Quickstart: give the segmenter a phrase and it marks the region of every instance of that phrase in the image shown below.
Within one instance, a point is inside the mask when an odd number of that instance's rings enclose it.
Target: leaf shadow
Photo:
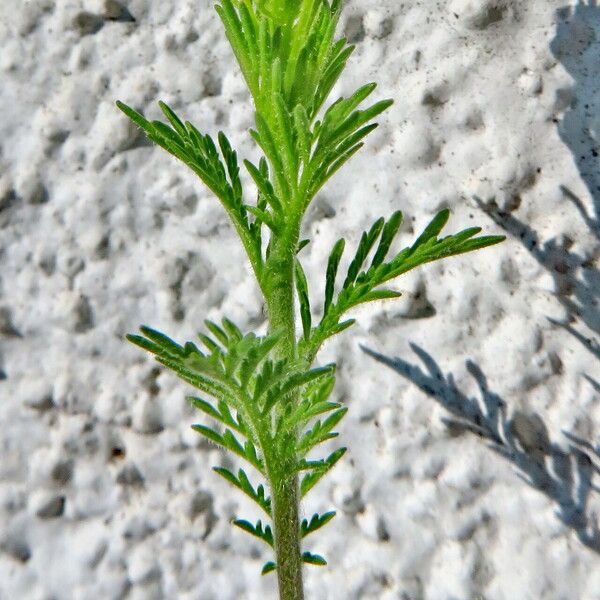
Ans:
[[[575,204],[587,226],[600,239],[600,128],[600,79],[598,75],[598,60],[597,47],[600,42],[600,7],[597,0],[578,0],[575,6],[564,6],[556,11],[556,26],[555,35],[550,44],[550,49],[555,58],[561,63],[574,80],[574,86],[569,89],[562,89],[558,91],[556,100],[557,108],[567,108],[561,120],[555,119],[560,137],[571,152],[577,168],[591,195],[593,202],[593,215],[589,213],[579,198],[566,188],[562,190],[566,197]]]
[[[578,0],[575,6],[564,6],[556,11],[556,30],[550,45],[551,52],[573,78],[574,84],[571,88],[558,90],[556,100],[557,110],[566,109],[561,120],[554,119],[561,139],[570,150],[581,177],[589,190],[593,205],[591,212],[579,197],[564,185],[559,186],[564,198],[574,205],[591,234],[600,242],[600,130],[600,79],[598,71],[597,47],[600,42],[600,7],[597,0]],[[584,345],[593,355],[600,359],[600,342],[573,325],[580,321],[593,333],[600,334],[600,271],[597,266],[600,258],[600,244],[584,255],[573,251],[574,241],[564,234],[542,241],[538,232],[506,210],[500,210],[494,200],[486,202],[475,196],[478,206],[491,217],[494,222],[520,243],[553,278],[555,296],[567,312],[567,318],[562,322],[548,318],[554,326],[562,328]]]
[[[466,361],[467,369],[478,385],[481,400],[469,397],[458,388],[452,373],[444,374],[435,359],[422,348],[412,343],[411,348],[423,365],[412,364],[398,357],[387,356],[362,345],[361,349],[367,354],[413,383],[448,411],[452,417],[442,418],[452,435],[470,432],[487,441],[489,448],[515,466],[521,479],[535,489],[543,493],[557,505],[556,516],[564,525],[573,530],[582,544],[600,555],[600,529],[597,515],[588,513],[588,502],[592,491],[600,492],[600,487],[594,483],[594,475],[600,475],[600,446],[594,447],[591,443],[565,431],[563,433],[569,441],[567,452],[549,438],[547,427],[538,414],[528,414],[515,410],[509,417],[506,403],[499,395],[489,388],[486,376],[478,365],[472,361]]]
[[[566,310],[569,316],[567,322],[562,323],[549,318],[550,322],[565,329],[580,340],[591,351],[600,358],[600,347],[596,341],[585,336],[572,327],[572,323],[579,319],[593,332],[600,333],[600,271],[595,265],[597,256],[578,254],[572,250],[574,242],[568,236],[554,237],[542,243],[538,234],[534,229],[510,213],[499,209],[495,202],[485,202],[475,196],[478,206],[500,227],[510,236],[518,241],[552,277],[554,285],[556,298]]]

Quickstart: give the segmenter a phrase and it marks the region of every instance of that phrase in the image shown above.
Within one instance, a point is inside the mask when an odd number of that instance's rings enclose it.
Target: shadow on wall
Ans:
[[[591,233],[600,241],[600,7],[597,0],[579,1],[575,7],[567,6],[556,11],[556,33],[550,44],[551,52],[575,80],[572,88],[560,91],[567,109],[557,127],[560,137],[572,153],[580,174],[589,190],[593,203],[592,214],[575,194],[564,186],[560,186],[565,198],[574,204]],[[507,211],[500,210],[495,202],[484,202],[476,198],[479,205],[502,229],[521,243],[554,279],[556,297],[567,311],[568,317],[565,322],[550,321],[556,326],[563,327],[600,359],[600,344],[593,334],[600,334],[600,272],[596,266],[600,255],[600,245],[584,256],[571,251],[575,241],[564,235],[542,241],[536,231]]]
[[[553,54],[565,67],[576,83],[573,88],[559,92],[565,96],[568,108],[558,126],[559,136],[572,153],[581,176],[588,188],[593,202],[592,214],[575,194],[564,186],[560,186],[565,198],[574,204],[593,236],[600,241],[600,7],[597,0],[581,1],[574,7],[565,7],[558,10],[556,33],[550,44]],[[538,233],[507,210],[500,210],[495,201],[487,202],[475,197],[480,208],[490,216],[498,226],[520,243],[553,278],[556,297],[569,314],[564,323],[549,319],[553,325],[564,328],[600,360],[600,343],[594,334],[600,334],[600,272],[596,266],[600,257],[600,244],[586,254],[579,254],[573,251],[574,241],[564,234],[542,241]],[[588,377],[597,388],[599,383]]]
[[[593,490],[592,477],[594,472],[600,472],[585,450],[600,458],[600,449],[565,432],[572,443],[568,454],[548,440],[545,424],[539,416],[529,417],[517,412],[508,420],[504,401],[488,389],[484,374],[473,362],[468,363],[469,370],[479,384],[485,409],[481,409],[477,401],[467,398],[456,388],[451,374],[445,377],[432,357],[414,344],[413,349],[426,366],[428,373],[398,358],[392,359],[363,348],[367,353],[405,376],[438,401],[457,418],[447,420],[448,427],[467,429],[488,440],[495,451],[509,459],[528,477],[529,483],[549,496],[559,504],[558,518],[575,530],[582,543],[600,553],[600,532],[596,523],[589,525],[585,512],[588,495]],[[561,188],[565,198],[573,202],[585,223],[595,237],[600,240],[600,74],[600,9],[596,0],[591,0],[557,10],[556,34],[550,45],[551,50],[573,78],[575,85],[570,89],[561,91],[567,111],[558,125],[559,135],[572,153],[581,176],[588,188],[593,201],[593,214],[589,213],[582,201],[566,187]],[[503,229],[522,244],[553,277],[556,297],[567,310],[568,318],[564,323],[550,321],[573,335],[600,359],[600,343],[587,335],[582,325],[593,333],[600,333],[600,272],[595,266],[600,250],[584,257],[572,251],[573,241],[565,235],[542,242],[537,232],[507,211],[501,211],[494,202],[486,203],[476,199],[480,207]],[[545,456],[550,456],[556,475],[550,474],[545,466]],[[586,375],[593,387],[600,392],[600,383]],[[574,468],[578,472],[577,483],[573,475]]]
[[[563,430],[569,443],[567,452],[550,439],[543,419],[537,414],[529,415],[517,410],[509,417],[506,402],[488,387],[485,375],[478,365],[469,360],[466,367],[479,386],[481,400],[469,398],[457,388],[452,374],[444,374],[432,356],[414,343],[411,348],[421,361],[422,367],[396,357],[389,357],[362,346],[363,351],[410,381],[443,406],[450,415],[444,422],[453,436],[470,432],[488,442],[488,447],[513,464],[524,481],[544,494],[557,505],[556,516],[575,533],[582,544],[600,555],[600,527],[597,515],[588,514],[588,501],[592,492],[600,493],[600,487],[593,481],[600,472],[600,447]],[[558,10],[556,34],[550,46],[555,57],[564,65],[575,81],[574,88],[561,91],[567,112],[558,124],[560,137],[572,153],[581,176],[588,188],[593,201],[592,214],[572,191],[561,185],[565,199],[573,203],[592,234],[600,241],[600,9],[597,0],[590,0]],[[573,252],[574,240],[561,234],[544,241],[535,230],[506,210],[501,210],[494,201],[488,202],[475,198],[479,206],[509,235],[519,242],[553,278],[555,296],[568,313],[564,323],[549,319],[554,326],[564,328],[600,360],[600,344],[594,334],[600,334],[600,272],[596,265],[600,256],[600,243],[588,254]],[[588,375],[583,375],[599,393],[600,383]]]
[[[560,9],[556,12],[557,21],[556,34],[549,47],[555,57],[565,68],[574,80],[575,85],[570,89],[561,91],[568,109],[558,124],[558,131],[561,138],[572,153],[581,176],[588,188],[592,198],[594,215],[590,215],[581,201],[567,190],[562,189],[568,199],[574,202],[588,227],[600,240],[600,134],[600,7],[597,0],[579,1],[575,7],[568,6]]]
[[[518,468],[520,478],[536,489],[542,492],[558,506],[556,516],[568,527],[574,531],[582,544],[600,555],[600,530],[597,515],[588,515],[587,504],[592,491],[600,492],[600,488],[593,482],[595,474],[600,474],[600,463],[593,463],[600,458],[600,448],[595,448],[588,442],[563,431],[570,442],[567,453],[549,439],[547,429],[539,414],[528,415],[516,410],[511,417],[507,417],[506,402],[488,387],[485,375],[475,363],[467,360],[467,368],[478,384],[481,396],[481,404],[477,399],[469,398],[457,388],[452,374],[444,375],[436,361],[425,350],[414,344],[410,344],[412,349],[424,365],[424,370],[397,357],[388,357],[361,345],[363,351],[418,386],[421,390],[441,404],[453,417],[442,419],[453,436],[470,432],[489,442],[489,447]]]
[[[593,334],[600,334],[600,272],[595,264],[600,247],[589,255],[581,255],[571,250],[574,243],[568,236],[562,236],[542,242],[537,232],[528,225],[508,212],[500,210],[494,202],[485,202],[476,197],[475,199],[480,208],[490,216],[496,224],[512,237],[521,243],[540,265],[546,269],[553,279],[555,296],[568,313],[566,321],[561,323],[549,318],[554,325],[565,329],[574,336],[591,352],[600,360],[600,343],[585,332],[585,328]]]

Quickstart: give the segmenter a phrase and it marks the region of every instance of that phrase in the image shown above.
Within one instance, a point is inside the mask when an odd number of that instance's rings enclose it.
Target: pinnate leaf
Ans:
[[[271,516],[271,499],[266,495],[264,486],[260,483],[255,490],[248,477],[243,469],[239,469],[237,476],[227,469],[222,467],[213,467],[213,470],[243,492],[260,506],[264,510],[267,515]]]
[[[332,519],[335,517],[336,513],[335,511],[329,511],[320,515],[317,513],[314,514],[310,520],[304,519],[301,524],[301,534],[303,538],[310,534],[319,529],[325,525]]]
[[[261,473],[264,475],[264,467],[262,459],[259,456],[253,444],[248,439],[243,446],[228,428],[221,434],[207,426],[200,424],[194,424],[191,428],[214,443],[230,451],[246,460]]]
[[[251,524],[248,520],[238,519],[233,521],[233,524],[250,534],[262,540],[270,546],[273,547],[273,536],[271,527],[268,525],[263,526],[261,520],[258,520],[255,525]]]
[[[302,478],[300,486],[302,498],[304,497],[329,470],[335,466],[335,465],[346,452],[346,448],[339,448],[330,454],[317,469],[307,474]]]

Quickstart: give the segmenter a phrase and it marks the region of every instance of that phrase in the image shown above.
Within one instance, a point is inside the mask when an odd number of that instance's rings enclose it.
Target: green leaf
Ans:
[[[259,458],[253,445],[250,441],[246,442],[245,446],[242,446],[229,429],[226,429],[222,435],[212,429],[201,424],[194,424],[191,428],[199,433],[214,443],[224,448],[229,450],[235,454],[246,460],[262,474],[264,475],[264,466],[261,459]]]
[[[332,159],[344,153],[355,145],[378,127],[378,123],[372,123],[374,124],[367,125],[359,129],[350,135],[344,138],[340,143],[336,145],[334,149],[328,153],[327,157],[328,157],[327,163],[330,164],[334,161]]]
[[[382,230],[384,225],[384,219],[380,217],[372,226],[369,232],[363,232],[355,255],[349,267],[346,279],[345,280],[343,285],[344,289],[354,282],[367,256]]]
[[[357,129],[383,112],[393,105],[393,99],[385,99],[376,103],[367,109],[359,111],[357,111],[351,115],[341,129],[336,131],[336,135],[341,135],[346,131],[352,129]]]
[[[258,131],[250,130],[250,134],[260,146],[272,165],[276,179],[286,199],[290,197],[290,183],[285,175],[286,171],[284,164],[284,160],[279,150],[279,146],[271,129],[266,119],[259,113],[259,112],[255,112],[255,119]]]
[[[301,496],[304,497],[318,482],[341,458],[345,453],[347,449],[345,448],[339,448],[332,453],[324,460],[325,466],[318,468],[312,472],[307,474],[302,478],[300,486],[301,490]]]
[[[415,242],[412,247],[413,250],[420,246],[431,239],[437,237],[447,222],[449,218],[450,213],[449,209],[444,209],[439,212],[435,216]]]
[[[239,205],[241,203],[242,193],[241,183],[239,177],[239,168],[237,162],[237,153],[233,150],[229,141],[223,132],[219,130],[218,135],[218,142],[224,159],[231,184],[230,187],[230,192],[231,198],[235,205]]]
[[[150,352],[157,354],[161,352],[161,348],[156,344],[152,342],[141,336],[132,334],[128,334],[125,336],[127,340],[141,348]]]
[[[221,4],[215,5],[215,9],[222,21],[224,25],[227,37],[231,45],[239,65],[250,89],[256,94],[257,81],[256,80],[257,75],[253,59],[256,54],[251,53],[247,38],[243,29],[241,20],[231,1],[232,0],[221,0]]]
[[[223,350],[214,340],[205,334],[201,333],[198,333],[198,338],[210,352],[214,355],[221,355]]]
[[[258,34],[255,23],[255,19],[253,15],[250,11],[248,5],[243,2],[239,2],[239,14],[243,29],[245,41],[247,39],[248,51],[256,56],[258,53],[258,46],[257,44]]]
[[[221,420],[224,424],[233,428],[239,431],[239,427],[237,422],[234,418],[227,403],[222,399],[218,399],[218,408],[221,416]]]
[[[298,472],[310,470],[316,471],[325,469],[327,465],[324,460],[314,460],[300,459],[297,463],[295,467],[295,471]]]
[[[330,411],[340,408],[341,404],[334,402],[319,401],[312,404],[302,413],[302,422],[305,422],[315,417]]]
[[[210,356],[198,356],[194,355],[183,359],[170,360],[175,363],[180,367],[187,370],[194,375],[200,375],[219,382],[232,388],[231,384],[233,383],[230,379],[224,367],[224,363],[223,354],[216,353]]]
[[[380,265],[385,258],[402,222],[403,216],[401,211],[396,211],[384,226],[381,236],[379,244],[372,261],[371,266],[376,267]]]
[[[225,316],[222,320],[223,327],[228,334],[230,340],[236,341],[240,341],[244,336],[242,332],[236,324],[226,317]]]
[[[296,254],[300,253],[300,251],[310,243],[310,240],[308,239],[303,239],[298,243],[298,247],[296,253]]]
[[[338,79],[346,64],[347,60],[354,50],[356,46],[352,45],[345,46],[346,41],[344,37],[337,42],[332,51],[332,57],[323,74],[321,80],[318,85],[317,92],[311,108],[310,115],[311,119],[315,117],[333,87]]]
[[[184,162],[189,161],[189,156],[185,146],[185,142],[183,138],[171,128],[162,122],[156,120],[151,122],[152,130],[149,136],[151,139],[175,156]]]
[[[214,443],[221,446],[226,447],[224,442],[220,434],[214,430],[208,427],[201,424],[192,424],[192,429],[199,433]]]
[[[365,110],[357,110],[340,122],[334,119],[323,118],[323,128],[320,136],[318,149],[338,143],[346,137],[351,135],[365,124],[370,121],[392,105],[393,100],[384,100],[377,103]],[[343,101],[337,106],[344,106]]]
[[[315,380],[331,374],[335,369],[335,365],[331,364],[323,367],[314,368],[304,371],[296,371],[286,376],[276,385],[270,386],[266,391],[266,398],[261,412],[264,416],[272,409],[275,404],[295,389],[303,386]]]
[[[291,117],[286,106],[282,95],[279,93],[275,95],[275,116],[278,126],[278,130],[275,134],[282,143],[285,158],[284,163],[287,175],[288,181],[295,186],[298,172],[298,154],[294,139],[294,131]],[[277,58],[273,68],[279,73],[280,62]]]
[[[254,386],[252,398],[253,404],[257,405],[259,398],[272,386],[279,384],[286,375],[284,371],[285,367],[287,361],[283,360],[274,361],[272,360],[265,360],[262,365],[261,371],[257,373],[254,379]]]
[[[157,361],[173,371],[182,379],[198,389],[216,397],[228,397],[232,392],[230,386],[214,376],[201,373],[187,367],[180,361],[157,356]]]
[[[316,531],[328,523],[332,519],[335,517],[336,513],[335,511],[331,511],[320,515],[317,513],[314,514],[310,520],[304,519],[301,524],[301,536],[304,537]]]
[[[248,430],[243,421],[240,413],[237,414],[237,420],[234,418],[228,405],[222,398],[218,400],[218,409],[216,408],[210,403],[200,398],[193,396],[187,396],[186,399],[195,407],[214,419],[219,421],[225,425],[231,427],[248,438]]]
[[[497,244],[506,240],[506,236],[501,235],[495,236],[491,235],[489,236],[482,236],[478,238],[470,240],[462,244],[458,250],[455,254],[459,254],[479,249],[493,245]]]
[[[249,223],[242,199],[242,189],[236,155],[225,135],[219,131],[218,138],[224,163],[219,156],[214,142],[210,136],[201,134],[191,123],[182,121],[169,106],[162,102],[158,104],[167,118],[170,126],[159,121],[150,122],[136,111],[119,102],[118,106],[130,119],[144,130],[149,138],[180,160],[196,173],[205,184],[217,197],[225,208],[239,235],[254,269],[258,273],[262,266],[262,258],[260,250],[260,238],[253,224]]]
[[[277,221],[276,217],[268,212],[260,209],[256,207],[249,205],[245,205],[246,210],[254,215],[259,222],[263,223],[269,227],[275,234],[279,234],[282,228],[281,224]]]
[[[328,565],[326,561],[322,556],[305,551],[302,555],[302,561],[307,564],[311,564],[317,566],[323,566]],[[272,561],[268,561],[262,568],[261,575],[265,575],[277,569],[276,563]]]
[[[224,330],[211,320],[206,319],[204,322],[206,326],[209,330],[223,345],[226,349],[229,345],[229,339],[227,335]]]
[[[297,141],[297,146],[300,158],[305,166],[309,164],[312,144],[310,125],[308,116],[306,110],[302,105],[298,104],[294,109],[293,114],[293,119],[294,129]]]
[[[369,231],[363,233],[355,255],[349,267],[347,276],[342,289],[333,304],[333,284],[338,262],[337,257],[330,258],[330,267],[326,284],[325,305],[327,309],[317,327],[312,329],[310,340],[299,342],[300,354],[310,361],[314,359],[318,349],[325,340],[342,331],[354,323],[354,319],[338,322],[339,318],[348,310],[362,303],[400,297],[400,293],[393,290],[374,289],[388,281],[421,265],[437,260],[495,244],[504,240],[504,236],[485,236],[474,238],[481,230],[477,227],[468,228],[456,234],[439,239],[437,237],[448,219],[448,210],[441,210],[431,221],[413,245],[402,250],[388,262],[384,262],[392,242],[398,231],[403,216],[397,211],[384,225],[381,219],[375,222]],[[380,238],[378,246],[368,271],[360,271],[367,256],[378,237]]]
[[[248,458],[246,451],[244,447],[237,439],[230,429],[226,429],[222,435],[223,445],[230,450],[235,453],[245,458]]]
[[[276,570],[277,567],[275,562],[271,561],[268,561],[263,567],[261,573],[261,575],[265,575],[271,572]]]
[[[165,115],[173,127],[177,132],[181,138],[185,138],[187,135],[187,130],[183,123],[171,108],[167,104],[162,101],[159,101],[159,106],[162,111]]]
[[[257,186],[258,190],[276,213],[282,213],[282,208],[281,204],[277,198],[275,192],[271,183],[266,176],[254,164],[247,160],[243,161],[249,173]]]
[[[372,301],[384,300],[389,299],[395,299],[401,297],[402,295],[401,293],[393,290],[381,289],[383,290],[376,290],[372,291],[360,296],[359,301],[352,303],[355,305]]]
[[[323,566],[327,565],[327,562],[322,556],[305,551],[302,555],[303,562],[317,566]]]
[[[377,84],[373,82],[364,85],[355,91],[348,99],[342,98],[333,103],[325,113],[325,119],[329,119],[335,123],[339,123],[348,117],[353,110],[357,108],[359,104],[363,102],[375,89]]]
[[[147,326],[141,326],[140,330],[146,337],[157,345],[160,349],[163,352],[167,355],[172,356],[183,357],[185,354],[182,347],[167,336]]]
[[[304,433],[297,443],[297,450],[300,456],[304,455],[317,445],[330,439],[337,437],[338,434],[332,432],[333,428],[340,422],[347,412],[348,409],[345,406],[334,412],[322,422],[318,421],[313,425],[311,429]]]
[[[317,139],[317,145],[311,160],[311,176],[307,188],[307,202],[311,199],[325,182],[357,151],[362,147],[362,139],[377,127],[376,123],[366,124],[392,104],[392,100],[381,100],[365,110],[354,110],[374,89],[374,84],[368,84],[358,90],[348,99],[340,98],[329,107],[325,113],[322,123],[316,123],[313,132]]]
[[[311,325],[311,311],[308,290],[308,283],[303,269],[298,259],[295,259],[295,281],[300,307],[300,312],[303,329],[303,335],[306,340],[310,337]]]
[[[262,540],[270,546],[274,546],[272,531],[270,525],[263,526],[261,520],[257,521],[256,525],[252,525],[248,520],[238,519],[233,521],[233,524],[248,533]]]
[[[317,193],[327,180],[328,180],[365,144],[360,143],[347,150],[332,163],[327,163],[320,168],[315,174],[312,179],[309,187],[308,198],[312,198]]]
[[[196,408],[200,410],[211,417],[217,420],[222,421],[222,417],[218,410],[214,406],[208,402],[198,397],[191,396],[187,396],[186,399]]]
[[[338,403],[327,401],[334,387],[335,381],[335,376],[331,373],[329,376],[311,383],[306,386],[303,390],[299,401],[288,413],[281,417],[278,428],[282,434],[305,426],[307,422],[316,416],[336,409],[342,406]]]
[[[135,123],[146,132],[152,132],[152,127],[149,122],[143,115],[128,106],[121,101],[117,101],[116,104],[119,109]]]
[[[218,362],[218,356],[208,357],[200,353],[194,344],[188,341],[183,348],[163,334],[148,327],[141,327],[147,339],[140,336],[129,336],[132,342],[155,354],[156,360],[173,371],[180,377],[195,387],[216,397],[229,398],[235,398],[236,391],[229,381],[224,378],[225,373]]]
[[[400,275],[420,265],[498,243],[504,240],[504,236],[486,236],[470,239],[480,231],[479,227],[468,228],[458,233],[438,240],[436,236],[441,230],[448,218],[448,210],[443,210],[438,213],[412,246],[401,251],[386,267],[385,271],[378,281],[377,285]]]
[[[331,337],[340,333],[350,327],[356,323],[356,319],[348,319],[336,325],[329,330],[327,337]]]
[[[239,373],[240,383],[243,388],[246,388],[252,376],[262,361],[266,358],[282,337],[282,332],[280,331],[271,334],[263,338],[257,338],[257,344],[250,348],[245,357],[241,362]]]
[[[203,356],[203,353],[201,353],[197,346],[192,342],[189,341],[185,343],[183,348],[184,356],[187,357],[191,356],[192,354],[196,355]]]
[[[252,485],[243,469],[239,469],[237,478],[232,472],[225,468],[221,467],[213,467],[213,471],[217,473],[248,496],[262,508],[268,516],[271,516],[271,501],[269,497],[265,495],[265,490],[263,485],[260,483],[256,489]]]
[[[342,238],[337,241],[332,250],[328,260],[326,275],[325,297],[324,306],[324,317],[327,313],[332,301],[334,291],[335,281],[341,257],[343,253],[345,245],[345,240]]]

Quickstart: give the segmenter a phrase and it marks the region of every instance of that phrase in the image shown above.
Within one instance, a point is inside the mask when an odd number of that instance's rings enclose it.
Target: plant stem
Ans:
[[[274,544],[280,600],[304,600],[303,590],[299,508],[300,497],[298,475],[294,473],[295,457],[285,453],[286,448],[276,446],[275,451],[280,455],[275,457],[276,468],[270,475],[270,483],[272,498]],[[282,340],[277,351],[280,357],[293,361],[297,354],[295,326],[294,287],[294,267],[295,251],[299,234],[297,226],[287,231],[285,235],[274,241],[274,246],[268,260],[267,283],[269,290],[265,297],[271,331],[282,331],[283,335]],[[291,394],[280,402],[279,411],[288,403],[298,401],[296,394]]]
[[[272,488],[273,502],[274,546],[276,558],[279,593],[280,600],[304,600],[302,573],[302,565],[299,520],[299,488],[297,475],[292,476],[285,478]]]

